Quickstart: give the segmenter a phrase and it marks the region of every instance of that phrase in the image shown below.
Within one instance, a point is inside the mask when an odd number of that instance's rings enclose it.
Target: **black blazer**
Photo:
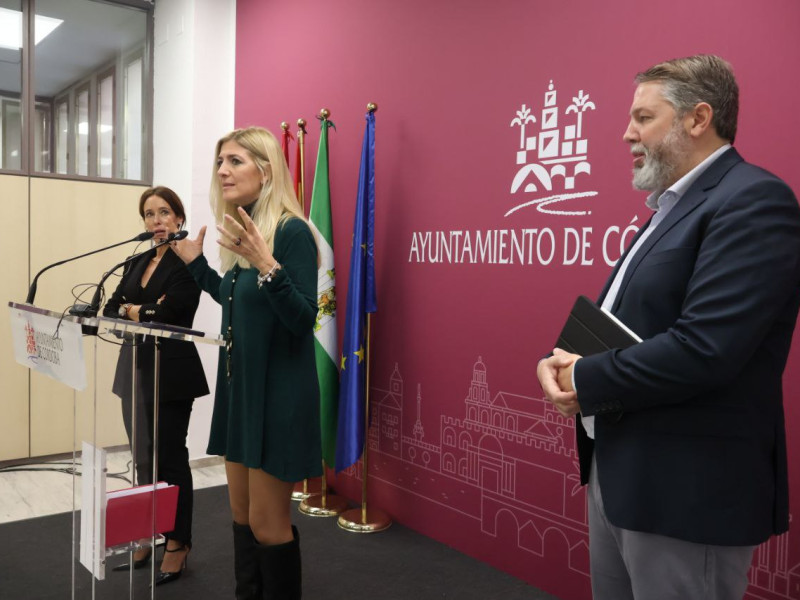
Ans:
[[[121,305],[127,303],[142,305],[139,313],[140,321],[145,322],[151,321],[191,328],[201,292],[183,262],[172,250],[168,248],[151,277],[146,287],[142,288],[140,282],[144,271],[156,251],[148,251],[132,262],[104,309],[104,315],[119,318],[118,310]],[[208,394],[209,390],[200,359],[194,343],[165,339],[161,343],[160,383],[159,393],[160,401],[194,398]],[[147,338],[143,341],[137,336],[137,365],[142,382],[143,393],[152,398],[154,348],[152,338]],[[131,371],[132,347],[129,340],[121,347],[113,387],[113,392],[121,397],[129,397],[131,388]],[[166,296],[161,303],[157,303],[160,296]]]
[[[626,350],[614,350],[581,359],[574,369],[580,407],[584,415],[596,415],[594,443],[577,427],[583,482],[587,480],[593,447],[605,509],[610,522],[622,528],[660,534],[699,543],[719,545],[755,545],[788,529],[787,463],[781,381],[800,304],[800,210],[790,187],[774,176],[744,161],[734,149],[728,150],[700,176],[634,256],[611,311],[645,340]],[[602,301],[623,257],[602,292]]]

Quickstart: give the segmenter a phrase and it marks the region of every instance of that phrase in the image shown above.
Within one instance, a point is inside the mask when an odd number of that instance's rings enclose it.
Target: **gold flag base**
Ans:
[[[347,509],[348,504],[346,499],[340,496],[333,494],[328,494],[324,497],[320,494],[308,497],[299,504],[299,511],[309,516],[320,517],[331,517],[339,515]]]
[[[314,495],[320,494],[322,486],[320,477],[308,479],[296,483],[292,495],[292,500],[299,502]]]
[[[380,510],[371,508],[365,510],[361,508],[355,508],[342,513],[339,517],[338,522],[338,526],[344,530],[356,533],[373,533],[383,531],[391,526],[392,521],[387,514]]]

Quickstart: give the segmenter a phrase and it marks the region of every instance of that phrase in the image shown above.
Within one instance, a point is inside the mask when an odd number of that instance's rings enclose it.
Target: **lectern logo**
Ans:
[[[591,173],[591,165],[589,161],[589,144],[583,132],[583,119],[587,111],[597,109],[588,94],[581,89],[563,113],[564,127],[559,124],[559,108],[557,102],[557,92],[551,79],[545,95],[539,121],[524,103],[510,122],[510,127],[520,127],[519,149],[516,153],[516,164],[520,166],[511,184],[510,194],[523,196],[522,202],[507,212],[508,216],[521,209],[535,206],[539,212],[558,215],[585,215],[590,213],[586,210],[570,210],[566,207],[552,206],[569,200],[596,196],[598,192],[593,190],[583,190]],[[538,123],[539,131],[529,136],[529,125]]]
[[[27,359],[34,365],[38,365],[40,360],[53,365],[60,365],[64,347],[64,342],[58,335],[58,331],[53,335],[42,332],[41,329],[37,330],[33,323],[28,322],[24,328],[25,334],[25,350],[27,355]]]
[[[25,325],[26,341],[26,351],[29,358],[34,360],[38,358],[38,353],[36,341],[36,333],[34,328],[29,324]]]

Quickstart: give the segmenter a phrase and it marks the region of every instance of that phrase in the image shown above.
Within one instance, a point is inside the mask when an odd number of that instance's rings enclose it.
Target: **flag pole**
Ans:
[[[337,516],[344,512],[347,507],[348,503],[346,499],[336,494],[329,494],[327,490],[327,464],[323,458],[322,463],[323,473],[321,477],[321,492],[317,494],[311,494],[300,502],[298,509],[300,512],[309,516],[320,517],[330,517]]]
[[[303,499],[298,508],[300,512],[309,516],[322,517],[328,517],[337,516],[346,510],[348,504],[346,499],[335,494],[328,494],[327,475],[327,464],[323,457],[322,464],[321,489],[319,494],[312,494]],[[328,120],[330,116],[330,111],[324,107],[320,112],[318,117],[322,122],[321,126],[323,129],[328,127]],[[314,203],[313,196],[318,193],[317,186],[318,184],[315,176],[314,190],[312,194],[312,204]],[[320,143],[328,137],[320,135]],[[312,205],[311,209],[312,215],[314,210]]]
[[[365,436],[362,460],[362,498],[361,507],[348,510],[340,515],[338,521],[339,527],[348,531],[358,533],[371,533],[383,531],[393,523],[390,518],[383,510],[367,507],[367,499],[368,459],[369,441],[369,383],[371,339],[371,314],[367,313],[366,340],[366,359],[365,420],[364,426],[365,430]]]
[[[368,508],[367,499],[368,464],[370,413],[369,409],[370,397],[371,336],[371,313],[367,313],[365,354],[365,400],[364,423],[364,442],[362,458],[362,498],[361,507],[349,510],[340,515],[338,521],[339,527],[347,531],[358,533],[371,533],[383,531],[392,525],[392,520],[384,511],[374,508]],[[374,113],[378,108],[376,103],[368,103],[367,107],[368,113]]]
[[[305,215],[304,197],[304,182],[305,178],[304,171],[304,162],[306,126],[306,121],[300,117],[297,122],[298,127],[297,138],[298,148],[297,155],[298,161],[295,166],[299,175],[297,183],[297,198],[302,211]],[[311,480],[305,479],[296,483],[292,493],[292,501],[301,502],[313,495],[320,493],[321,485],[318,477]],[[285,131],[290,126],[285,122],[280,125]]]
[[[297,123],[299,129],[297,134],[299,151],[299,169],[300,175],[298,185],[298,199],[300,203],[301,209],[305,215],[305,205],[304,201],[305,193],[305,137],[307,133],[305,129],[306,125],[306,121],[304,119],[300,118]]]

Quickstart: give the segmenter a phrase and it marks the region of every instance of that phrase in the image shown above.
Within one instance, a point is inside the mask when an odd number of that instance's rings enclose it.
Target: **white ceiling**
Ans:
[[[65,21],[35,47],[34,60],[35,83],[34,88],[36,96],[52,97],[84,79],[89,74],[112,62],[117,56],[141,45],[146,35],[146,15],[144,11],[92,0],[36,0],[36,13]],[[21,91],[21,52],[0,48],[0,90],[17,93]],[[0,7],[20,10],[20,0],[0,0]]]

